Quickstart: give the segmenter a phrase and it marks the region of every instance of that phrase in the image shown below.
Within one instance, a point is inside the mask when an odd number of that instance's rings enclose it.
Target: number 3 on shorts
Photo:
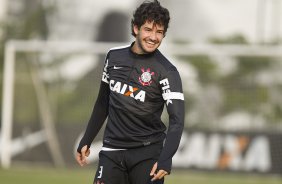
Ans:
[[[98,171],[99,175],[98,174],[97,178],[102,178],[103,166],[100,166],[100,170]]]

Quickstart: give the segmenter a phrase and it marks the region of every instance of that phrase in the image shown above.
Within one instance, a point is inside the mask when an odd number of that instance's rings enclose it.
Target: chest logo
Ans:
[[[152,85],[150,84],[154,81],[152,81],[152,76],[156,74],[153,72],[152,73],[150,68],[149,68],[145,70],[144,68],[141,68],[142,73],[140,77],[139,78],[139,82],[144,86]]]
[[[127,84],[119,82],[120,81],[110,80],[109,85],[111,91],[121,94],[125,96],[135,98],[133,99],[138,100],[142,102],[145,102],[146,92],[136,87],[131,86]]]

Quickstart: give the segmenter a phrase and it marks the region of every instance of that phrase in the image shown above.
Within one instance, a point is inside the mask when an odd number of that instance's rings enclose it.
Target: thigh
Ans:
[[[137,149],[131,150],[127,153],[127,157],[129,165],[129,176],[130,184],[159,184],[163,183],[163,180],[159,180],[154,182],[151,182],[151,178],[150,173],[153,166],[157,161],[161,152],[162,148],[162,144],[156,144],[148,146]]]
[[[150,160],[144,160],[137,164],[130,170],[129,174],[129,178],[130,184],[162,184],[164,183],[164,179],[160,180],[157,180],[153,182],[151,180],[150,172],[153,166],[156,161],[157,160],[152,159]]]
[[[99,161],[97,169],[94,180],[93,184],[127,184],[128,177],[126,171],[122,165],[119,163],[123,162],[121,161],[122,157],[119,152],[107,152],[101,151],[99,154]]]

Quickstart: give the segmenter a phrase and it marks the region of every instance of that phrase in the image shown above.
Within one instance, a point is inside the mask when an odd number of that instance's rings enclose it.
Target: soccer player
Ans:
[[[137,184],[164,183],[164,176],[170,174],[172,165],[172,158],[177,150],[180,141],[184,123],[184,98],[180,76],[176,68],[169,61],[158,49],[167,31],[170,19],[169,12],[166,8],[162,7],[158,0],[143,2],[134,12],[131,25],[133,35],[136,39],[131,45],[112,49],[107,53],[99,93],[84,135],[79,144],[76,157],[78,163],[83,166],[87,163],[86,158],[90,153],[89,147],[105,121],[108,117],[104,133],[102,150],[99,153],[99,161],[97,171],[94,180],[94,184]],[[160,118],[163,110],[165,104],[169,118],[169,124],[168,129]]]

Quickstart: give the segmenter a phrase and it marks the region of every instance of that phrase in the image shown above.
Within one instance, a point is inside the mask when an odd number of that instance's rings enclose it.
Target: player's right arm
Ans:
[[[107,71],[108,61],[106,58],[102,79],[98,96],[95,104],[89,121],[85,132],[81,140],[77,149],[77,153],[76,158],[77,162],[82,166],[86,164],[86,157],[88,157],[90,153],[89,149],[92,142],[100,130],[106,119],[108,115],[109,99],[110,90],[109,87],[108,83],[109,76]]]

